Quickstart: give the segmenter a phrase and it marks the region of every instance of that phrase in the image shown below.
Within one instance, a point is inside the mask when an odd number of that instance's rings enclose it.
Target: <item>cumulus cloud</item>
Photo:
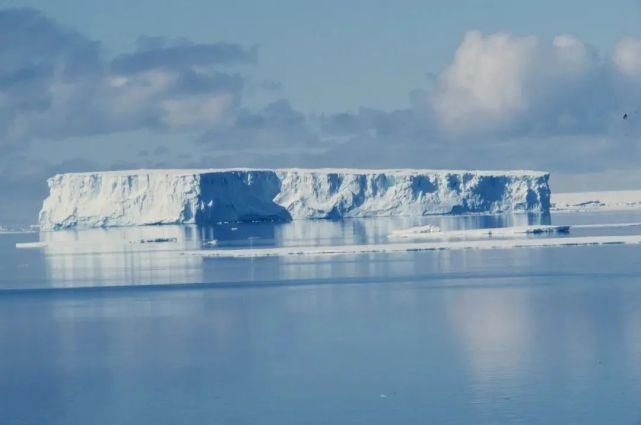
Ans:
[[[519,37],[507,33],[483,34],[477,31],[466,33],[452,60],[435,78],[435,86],[431,90],[413,92],[407,109],[385,111],[363,108],[355,113],[328,114],[322,117],[321,127],[324,137],[355,141],[367,140],[372,149],[384,150],[384,145],[390,144],[413,150],[419,149],[421,144],[440,145],[447,151],[457,151],[450,141],[484,146],[489,158],[499,158],[492,150],[509,140],[508,150],[526,150],[528,144],[559,143],[562,137],[593,136],[601,137],[638,132],[631,122],[621,123],[622,111],[629,109],[624,99],[632,99],[631,84],[622,81],[622,73],[608,58],[599,56],[595,50],[578,39],[568,35],[560,35],[548,41],[533,36]],[[472,163],[479,158],[466,158]],[[630,73],[641,78],[641,73]]]
[[[358,152],[370,151],[378,153],[369,160],[379,164],[408,165],[420,163],[430,166],[476,168],[539,168],[568,173],[592,172],[635,167],[641,157],[641,64],[641,42],[635,39],[624,39],[615,46],[611,55],[600,55],[592,47],[569,35],[561,35],[547,41],[534,36],[520,37],[505,33],[487,34],[473,31],[466,34],[449,64],[436,76],[434,88],[430,91],[413,93],[408,108],[394,111],[378,111],[364,108],[355,113],[330,114],[323,117],[321,129],[324,136],[341,142],[335,153],[342,152],[341,157],[359,157]]]
[[[471,133],[482,134],[511,134],[539,132],[557,133],[580,132],[597,124],[604,125],[603,104],[606,81],[602,62],[593,50],[576,38],[566,35],[557,36],[550,42],[543,41],[536,37],[518,37],[505,33],[485,35],[477,31],[467,32],[455,55],[453,61],[439,76],[436,88],[430,100],[441,130],[458,137]]]
[[[230,69],[234,66],[256,63],[256,49],[228,43],[196,44],[185,41],[172,41],[159,38],[143,38],[134,52],[120,55],[109,62],[100,44],[61,26],[33,9],[6,9],[0,11],[0,26],[3,30],[0,46],[0,149],[14,147],[31,138],[61,138],[139,129],[174,130],[198,128],[207,129],[225,122],[238,105],[245,78]]]

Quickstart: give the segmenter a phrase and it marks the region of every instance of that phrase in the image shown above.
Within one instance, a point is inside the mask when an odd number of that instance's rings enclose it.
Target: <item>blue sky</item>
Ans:
[[[641,154],[641,2],[543,1],[322,1],[191,1],[187,4],[171,1],[0,1],[0,189],[12,207],[0,207],[0,223],[34,215],[46,189],[45,178],[56,172],[140,167],[327,166],[455,168],[532,168],[552,171],[554,190],[637,188],[641,183],[638,165]]]

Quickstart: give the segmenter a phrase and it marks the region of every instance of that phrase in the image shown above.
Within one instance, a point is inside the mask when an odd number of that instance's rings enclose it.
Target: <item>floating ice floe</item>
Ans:
[[[45,242],[28,242],[24,243],[16,243],[16,248],[19,249],[30,249],[45,248],[49,245]]]
[[[618,228],[637,227],[641,227],[641,222],[627,222],[623,223],[605,223],[589,224],[571,225],[570,227],[574,229],[578,229],[579,228],[583,229],[596,228]]]
[[[179,240],[175,237],[172,237],[168,238],[161,238],[147,239],[143,239],[136,242],[143,244],[148,243],[167,243],[176,242]]]
[[[406,229],[400,229],[392,231],[389,236],[391,238],[399,238],[420,237],[426,235],[432,236],[436,234],[441,235],[444,233],[450,233],[448,232],[442,232],[440,227],[435,225],[428,224],[428,225],[414,227]]]
[[[249,258],[307,255],[312,256],[341,255],[414,252],[419,251],[458,250],[478,249],[477,250],[522,248],[603,245],[632,245],[641,243],[641,235],[628,235],[624,236],[557,237],[522,239],[495,239],[448,241],[377,244],[361,245],[316,246],[304,247],[284,247],[249,249],[221,249],[185,251],[183,255],[207,257]]]
[[[37,229],[35,229],[31,227],[29,229],[19,228],[8,228],[4,226],[0,226],[0,234],[21,234],[36,233]]]
[[[442,231],[436,226],[429,225],[397,230],[390,233],[389,238],[392,239],[448,239],[471,238],[498,237],[512,237],[521,235],[550,234],[554,233],[561,234],[569,233],[570,226],[535,225],[529,226],[524,226],[497,228],[472,229],[449,231]]]

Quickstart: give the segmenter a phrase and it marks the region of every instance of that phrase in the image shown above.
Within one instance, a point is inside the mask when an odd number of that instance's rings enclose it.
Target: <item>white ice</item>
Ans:
[[[27,242],[23,243],[16,243],[16,248],[21,249],[30,249],[45,248],[49,245],[45,242]]]
[[[435,226],[428,225],[392,231],[388,237],[391,239],[446,239],[469,238],[502,237],[511,237],[521,235],[534,234],[569,233],[570,226],[535,225],[497,228],[472,229],[448,231],[441,231]]]
[[[611,211],[616,210],[622,210],[637,209],[641,208],[641,190],[629,190],[625,191],[580,192],[568,193],[553,193],[551,200],[552,204],[551,209],[554,211],[580,211],[603,210]]]
[[[210,170],[144,170],[61,174],[48,179],[50,193],[40,213],[41,230],[49,230],[73,227],[103,227],[154,224],[213,223],[224,221],[254,221],[382,216],[416,216],[453,213],[491,213],[521,211],[547,212],[549,208],[550,192],[547,173],[532,171],[483,171],[427,170],[285,169],[266,170],[239,169],[227,170],[214,169]]]
[[[184,255],[207,257],[249,258],[293,256],[303,255],[310,256],[345,255],[381,253],[396,253],[422,251],[453,250],[465,250],[472,249],[476,250],[549,247],[604,245],[628,245],[641,243],[641,235],[629,235],[625,236],[598,236],[519,239],[496,239],[426,242],[355,245],[300,247],[285,247],[250,249],[222,249],[185,251]]]
[[[21,234],[36,233],[36,231],[34,228],[26,229],[22,229],[8,228],[0,225],[0,234]]]

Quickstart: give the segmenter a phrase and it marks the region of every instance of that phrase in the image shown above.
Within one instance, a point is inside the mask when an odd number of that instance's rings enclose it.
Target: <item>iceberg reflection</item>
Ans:
[[[40,233],[40,241],[47,244],[43,251],[46,265],[46,286],[64,287],[87,286],[197,283],[214,282],[226,283],[328,278],[347,278],[371,276],[409,275],[413,273],[425,273],[425,269],[454,270],[461,265],[450,265],[449,254],[422,256],[418,264],[415,255],[395,254],[390,258],[373,255],[348,257],[341,259],[300,258],[251,260],[204,260],[198,257],[181,255],[186,251],[212,248],[221,249],[238,249],[258,247],[345,245],[352,244],[387,243],[389,233],[395,230],[419,225],[432,224],[448,230],[545,223],[545,217],[538,215],[514,214],[516,215],[399,217],[340,220],[303,220],[286,223],[225,223],[212,226],[174,225],[67,230]]]
[[[201,244],[200,232],[193,226],[150,226],[142,227],[58,231],[41,233],[41,240],[46,242],[45,255],[48,281],[58,287],[152,284],[195,282],[202,280],[202,269],[199,262],[184,256],[178,255],[178,251],[200,248]]]

